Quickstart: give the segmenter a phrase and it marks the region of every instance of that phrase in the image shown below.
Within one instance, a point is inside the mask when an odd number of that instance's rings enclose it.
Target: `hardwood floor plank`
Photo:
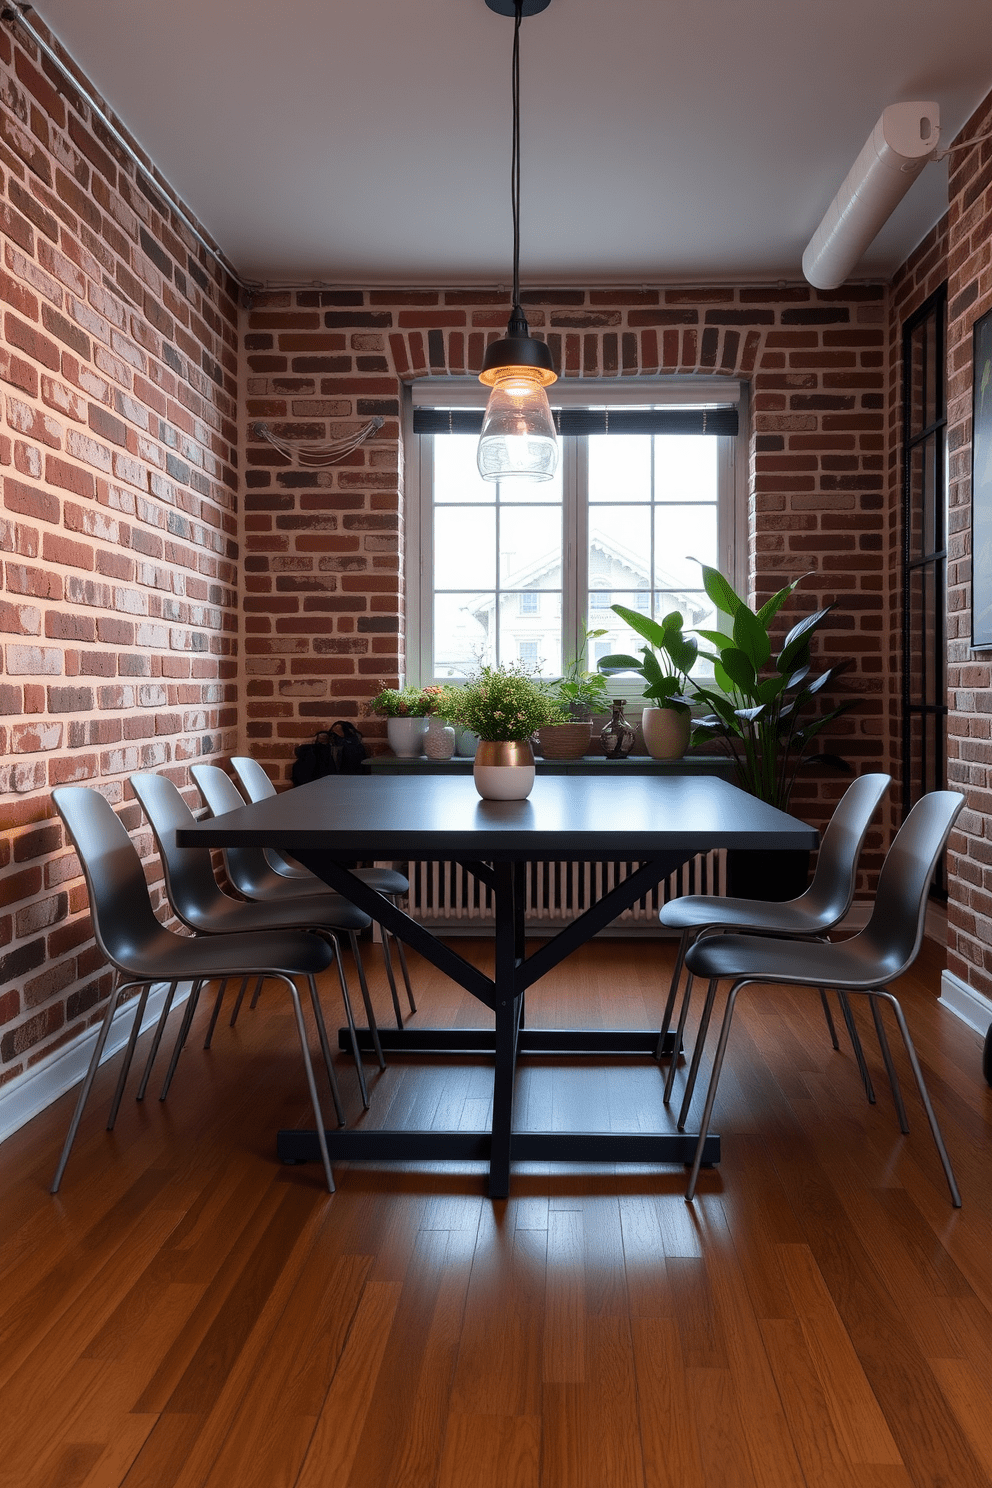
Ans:
[[[509,1483],[515,1488],[540,1488],[540,1420],[536,1417],[511,1417],[495,1415],[452,1415],[449,1420],[440,1472],[437,1480],[438,1488],[505,1488]]]

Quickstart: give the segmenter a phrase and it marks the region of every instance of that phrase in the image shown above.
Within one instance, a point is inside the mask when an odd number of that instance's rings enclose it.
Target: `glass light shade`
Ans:
[[[484,418],[478,449],[477,462],[481,477],[488,482],[515,479],[546,481],[553,479],[558,463],[558,443],[547,395],[542,379],[547,375],[528,367],[508,367],[499,371],[493,383]]]

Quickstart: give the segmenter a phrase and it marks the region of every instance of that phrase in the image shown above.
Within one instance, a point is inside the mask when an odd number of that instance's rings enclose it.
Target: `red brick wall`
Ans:
[[[340,467],[319,471],[294,469],[263,441],[249,439],[246,458],[246,611],[247,729],[252,749],[277,778],[284,778],[295,743],[335,717],[357,717],[381,678],[394,684],[403,669],[403,496],[398,417],[401,381],[471,372],[480,366],[485,344],[505,331],[509,297],[495,290],[287,291],[258,297],[246,320],[247,413],[287,435],[327,440],[382,412],[387,426]],[[881,691],[886,653],[885,455],[886,295],[881,287],[822,295],[806,286],[530,291],[523,296],[533,332],[546,337],[563,376],[628,377],[697,372],[744,377],[752,382],[749,521],[754,586],[762,599],[790,578],[812,568],[791,613],[836,601],[823,646],[825,659],[852,658],[842,686],[860,696],[860,707],[837,726],[842,748],[856,767],[876,766],[885,754]],[[834,800],[845,783],[837,776],[798,788],[797,808],[818,815],[817,795]],[[362,730],[378,738],[383,725],[368,719]]]
[[[237,502],[238,308],[233,285],[171,211],[166,193],[148,187],[81,98],[31,46],[18,46],[5,26],[0,31],[0,529],[3,577],[0,614],[0,1084],[51,1053],[97,1015],[111,979],[91,939],[84,886],[49,800],[50,787],[66,782],[94,783],[117,805],[125,801],[127,775],[139,768],[168,768],[186,785],[185,761],[228,749],[236,740],[238,589]],[[133,798],[120,813],[131,828],[140,820]]]

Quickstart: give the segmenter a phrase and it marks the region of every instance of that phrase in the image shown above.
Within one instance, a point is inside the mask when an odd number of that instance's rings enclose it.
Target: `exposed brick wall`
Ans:
[[[932,267],[916,266],[920,276],[940,274],[939,251],[945,249],[948,287],[947,373],[948,377],[948,784],[967,790],[968,804],[953,835],[949,855],[949,969],[985,995],[992,995],[992,848],[990,772],[992,765],[992,666],[988,652],[971,651],[971,490],[972,334],[974,322],[992,308],[992,143],[955,153],[951,159],[950,206]],[[960,133],[961,140],[992,131],[992,94]]]
[[[509,296],[496,290],[289,290],[258,297],[245,322],[247,413],[289,436],[327,441],[377,412],[386,416],[386,427],[342,465],[322,471],[294,469],[265,442],[249,439],[246,456],[246,726],[252,749],[277,779],[286,777],[293,745],[335,717],[357,717],[381,678],[394,684],[405,667],[403,628],[403,496],[398,414],[401,383],[415,378],[465,374],[479,368],[487,341],[505,333]],[[876,767],[886,754],[881,690],[886,654],[885,449],[886,293],[881,286],[823,295],[805,286],[531,291],[523,296],[532,330],[547,339],[563,376],[632,377],[699,372],[743,377],[752,383],[749,518],[753,584],[761,599],[807,568],[814,570],[788,613],[836,602],[822,646],[825,660],[853,659],[841,686],[860,695],[860,707],[836,726],[841,746],[856,767]],[[796,806],[814,817],[843,790],[844,780],[836,776],[797,787]],[[367,719],[362,730],[378,739],[382,725]]]
[[[83,881],[50,802],[50,788],[64,782],[92,782],[116,805],[125,802],[127,774],[141,767],[168,768],[185,785],[185,761],[227,749],[236,741],[238,599],[237,486],[239,313],[234,287],[170,209],[167,194],[149,187],[74,89],[29,45],[15,44],[10,28],[0,27],[0,459],[3,590],[0,596],[0,1084],[47,1056],[97,1016],[111,980],[91,938]],[[133,829],[140,817],[132,799],[120,813]]]

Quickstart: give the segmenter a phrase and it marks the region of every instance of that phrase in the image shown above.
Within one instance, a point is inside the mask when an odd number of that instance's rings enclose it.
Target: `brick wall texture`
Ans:
[[[237,535],[238,305],[235,288],[171,211],[167,195],[148,186],[78,94],[32,49],[18,46],[5,26],[0,29],[0,464],[3,590],[0,599],[0,1082],[5,1083],[50,1054],[101,1013],[112,979],[91,937],[84,884],[48,795],[53,786],[76,781],[98,786],[120,810],[146,857],[152,847],[126,780],[138,768],[167,769],[185,786],[187,760],[212,756],[236,740],[239,575]]]
[[[164,768],[185,789],[187,761],[249,748],[283,782],[296,744],[336,717],[357,718],[381,679],[394,684],[404,671],[404,498],[400,414],[403,383],[477,370],[487,341],[504,333],[509,299],[501,290],[294,289],[256,295],[239,314],[235,288],[170,211],[167,194],[150,192],[78,99],[0,29],[0,168],[3,221],[0,466],[4,497],[3,836],[0,993],[0,1081],[16,1076],[96,1017],[110,981],[90,938],[83,886],[48,799],[59,780],[91,781],[105,791],[149,852],[126,776],[136,768]],[[837,688],[858,698],[830,741],[857,769],[896,768],[893,550],[897,549],[893,349],[898,318],[950,249],[932,247],[936,263],[907,269],[894,286],[853,286],[825,295],[804,285],[530,290],[524,297],[533,332],[547,338],[565,378],[720,373],[750,382],[748,525],[753,592],[761,597],[810,569],[790,614],[834,603],[820,660],[850,662]],[[965,255],[952,270],[956,501],[965,502],[968,325],[992,297]],[[293,438],[335,440],[379,413],[387,422],[374,438],[333,468],[301,469],[248,431],[256,419]],[[821,824],[846,783],[837,775],[806,780],[794,798],[797,812]],[[960,166],[955,176],[960,233],[982,234]],[[869,839],[868,867],[877,866],[886,832]],[[980,799],[967,830],[981,842]],[[363,718],[361,728],[378,745],[380,724]],[[976,295],[964,302],[967,273],[975,274]]]

